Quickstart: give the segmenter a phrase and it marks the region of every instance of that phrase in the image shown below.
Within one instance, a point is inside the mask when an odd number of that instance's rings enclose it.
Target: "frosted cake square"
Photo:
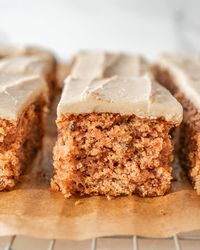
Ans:
[[[137,194],[141,196],[158,196],[163,195],[169,190],[172,177],[170,163],[173,158],[173,149],[170,134],[170,129],[179,125],[182,119],[182,107],[170,93],[163,87],[154,82],[148,77],[136,77],[126,78],[116,76],[99,80],[90,80],[67,78],[60,102],[57,111],[57,120],[58,136],[56,144],[54,148],[54,175],[51,185],[54,190],[59,190],[67,197],[74,195],[104,195],[108,197],[123,195],[128,195]]]
[[[168,88],[183,106],[183,121],[180,127],[179,136],[179,157],[181,164],[186,171],[196,191],[200,196],[200,59],[196,57],[180,55],[170,54],[162,54],[157,60],[156,66],[154,68],[154,73],[156,78],[160,83]]]
[[[21,175],[29,164],[30,164],[42,144],[43,128],[43,118],[46,112],[46,105],[48,101],[47,94],[48,96],[48,89],[45,81],[37,76],[13,76],[0,74],[0,79],[0,190],[11,190],[19,180]]]

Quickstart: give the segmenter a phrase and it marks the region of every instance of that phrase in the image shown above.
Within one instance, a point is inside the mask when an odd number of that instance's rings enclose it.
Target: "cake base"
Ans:
[[[193,186],[199,196],[200,194],[200,114],[198,111],[191,102],[186,99],[182,94],[176,94],[177,99],[180,101],[183,106],[184,110],[184,119],[182,125],[181,123],[180,132],[180,143],[179,154],[180,162],[183,167],[187,172],[188,176],[192,182]]]
[[[35,102],[28,106],[17,122],[12,122],[4,119],[0,119],[0,190],[8,190],[12,189],[19,180],[20,176],[27,165],[30,164],[35,155],[42,144],[43,130],[43,123],[44,109],[45,103],[42,97],[39,97]]]
[[[179,145],[177,150],[180,162],[182,166],[186,172],[188,177],[191,181],[195,190],[199,196],[200,194],[200,113],[190,101],[184,97],[183,93],[177,88],[174,81],[169,72],[168,72],[158,66],[154,68],[155,77],[159,83],[160,83],[170,90],[171,92],[183,106],[183,121],[179,128],[177,135],[179,138]]]
[[[92,113],[90,114],[77,114],[64,115],[57,120],[58,132],[58,137],[56,145],[54,149],[54,169],[55,173],[51,185],[54,190],[59,190],[67,197],[74,195],[105,195],[109,197],[123,195],[137,194],[141,196],[158,196],[163,195],[169,190],[172,177],[171,174],[172,169],[169,165],[173,158],[172,151],[172,145],[169,133],[170,128],[174,126],[173,122],[168,122],[163,119],[151,119],[139,118],[133,115],[124,115],[108,113]]]

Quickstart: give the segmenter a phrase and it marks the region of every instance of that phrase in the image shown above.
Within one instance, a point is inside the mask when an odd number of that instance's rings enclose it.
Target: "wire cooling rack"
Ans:
[[[62,240],[62,247],[59,246],[59,240],[51,239],[53,240],[42,240],[46,241],[46,245],[40,248],[37,246],[34,247],[34,239],[28,238],[27,242],[28,246],[25,244],[24,248],[17,246],[16,242],[20,236],[11,236],[5,246],[1,246],[0,250],[25,250],[29,249],[30,245],[33,244],[32,249],[43,250],[41,249],[50,250],[71,250],[75,249],[86,250],[112,250],[116,249],[131,250],[143,250],[150,249],[157,250],[164,249],[169,250],[167,249],[182,250],[195,250],[200,249],[200,234],[196,235],[188,234],[190,235],[174,235],[173,237],[165,238],[148,238],[137,236],[121,236],[105,237],[95,238],[91,240],[88,240],[86,245],[82,245],[80,241],[74,242],[72,247],[72,241]],[[109,242],[109,244],[102,246],[102,240]],[[163,241],[167,241],[169,243],[164,246],[162,245]],[[112,242],[115,242],[115,245],[112,246]],[[116,244],[115,240],[118,240],[117,246]],[[75,245],[78,244],[78,246]]]

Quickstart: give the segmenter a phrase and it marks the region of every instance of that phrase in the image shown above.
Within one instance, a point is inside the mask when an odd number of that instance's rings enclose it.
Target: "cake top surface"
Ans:
[[[57,110],[58,119],[62,114],[73,113],[78,113],[105,112],[125,114],[133,114],[139,117],[152,118],[164,117],[167,121],[175,121],[180,122],[182,119],[182,107],[172,95],[163,87],[152,81],[150,77],[148,75],[144,76],[127,78],[116,76],[99,80],[76,79],[69,77],[66,80],[62,95]]]
[[[52,64],[50,60],[45,56],[41,56],[35,55],[27,56],[23,55],[25,56],[16,56],[5,58],[0,60],[0,73],[7,74],[29,74],[40,75],[45,77],[51,72],[52,68]]]
[[[178,88],[185,96],[187,98],[200,110],[200,58],[196,57],[188,56],[184,55],[168,54],[162,54],[157,60],[157,64],[162,68],[167,70],[170,74],[173,79],[174,84],[178,87]]]
[[[0,119],[5,119],[7,120],[16,121],[21,113],[30,104],[40,95],[43,95],[47,99],[47,85],[45,80],[36,75],[37,76],[16,75],[0,74]]]
[[[120,53],[112,53],[93,51],[81,51],[74,56],[74,61],[71,72],[71,76],[74,78],[87,79],[100,79],[106,77],[110,77],[114,75],[130,77],[140,75],[142,75],[148,71],[148,65],[146,61],[140,56],[132,54]]]

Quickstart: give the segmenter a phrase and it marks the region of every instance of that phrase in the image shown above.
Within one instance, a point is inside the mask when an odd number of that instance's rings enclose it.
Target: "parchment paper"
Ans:
[[[179,176],[179,165],[177,168],[177,180],[173,182],[171,192],[163,197],[153,198],[141,198],[137,196],[127,197],[122,197],[111,200],[101,197],[82,198],[76,197],[68,199],[64,198],[62,194],[50,191],[49,185],[49,181],[52,175],[52,147],[55,142],[55,128],[47,124],[48,131],[44,141],[44,149],[39,153],[34,162],[27,170],[21,181],[12,192],[0,192],[0,235],[7,235],[20,234],[34,236],[44,238],[61,238],[79,240],[93,237],[115,235],[136,235],[152,237],[165,237],[174,235],[176,233],[200,229],[200,199],[192,189],[186,178]]]

